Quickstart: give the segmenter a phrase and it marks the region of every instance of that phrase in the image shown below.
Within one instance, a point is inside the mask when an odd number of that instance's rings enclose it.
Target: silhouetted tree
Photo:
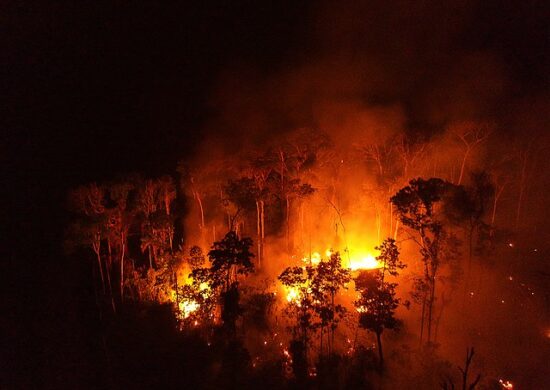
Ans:
[[[468,376],[471,364],[473,359],[474,353],[474,347],[467,349],[464,368],[462,367],[458,367],[461,374],[462,385],[461,388],[463,390],[474,390],[477,386],[481,378],[481,374],[477,375],[473,382],[468,383]],[[446,378],[441,384],[442,390],[454,390],[455,386],[454,381],[450,378]]]
[[[441,179],[433,178],[426,180],[419,178],[410,181],[409,185],[401,189],[391,198],[391,202],[396,206],[399,218],[403,224],[417,234],[410,237],[419,245],[424,265],[424,276],[427,288],[422,305],[427,307],[427,319],[423,314],[421,324],[421,341],[425,322],[427,322],[428,342],[431,342],[433,312],[436,294],[436,279],[440,264],[442,248],[447,235],[444,229],[439,215],[442,201],[455,186]]]
[[[328,333],[327,342],[329,355],[333,354],[334,344],[334,334],[337,327],[338,323],[345,314],[346,310],[344,306],[335,303],[335,298],[340,289],[344,287],[350,280],[350,270],[342,267],[341,258],[339,252],[331,253],[330,258],[321,260],[317,266],[313,268],[312,278],[310,284],[311,292],[313,299],[313,307],[320,320],[321,334],[321,355],[323,352],[323,329],[328,327]]]
[[[400,300],[395,297],[395,291],[396,283],[392,283],[384,282],[381,273],[377,272],[362,271],[355,280],[356,290],[360,293],[360,297],[354,303],[359,312],[359,321],[360,327],[371,331],[376,334],[377,340],[380,363],[380,368],[383,369],[384,365],[382,342],[381,335],[385,329],[397,329],[398,323],[395,317],[395,309],[398,307]]]
[[[315,270],[312,266],[305,267],[288,267],[278,276],[278,280],[292,292],[285,310],[286,315],[294,319],[294,324],[291,328],[293,341],[294,341],[297,349],[301,350],[307,362],[307,358],[311,334],[317,329],[318,325],[315,320],[315,313],[311,288],[311,284]]]
[[[375,247],[375,249],[380,251],[380,255],[376,257],[377,262],[382,263],[381,276],[383,282],[385,277],[386,272],[393,277],[397,276],[400,270],[407,266],[400,260],[399,254],[400,256],[399,250],[394,239],[390,238],[386,238],[380,246]]]
[[[484,219],[489,202],[494,192],[494,188],[490,181],[489,175],[485,172],[477,172],[471,174],[471,183],[468,187],[462,186],[454,187],[447,202],[444,205],[446,214],[452,223],[464,226],[468,244],[468,258],[463,298],[464,299],[468,291],[471,277],[472,260],[474,256],[474,239],[477,235],[479,242],[481,237],[485,236],[488,226],[484,221]]]
[[[78,246],[86,247],[92,250],[97,261],[101,284],[104,295],[106,291],[105,278],[105,272],[108,271],[102,259],[101,249],[101,245],[107,234],[106,229],[106,222],[105,189],[95,183],[81,186],[73,190],[69,194],[69,205],[71,210],[77,214],[77,221],[73,223],[69,231],[69,240]]]
[[[221,241],[215,242],[208,254],[211,262],[209,283],[211,288],[215,290],[221,288],[222,310],[222,318],[224,321],[224,325],[233,335],[235,328],[235,322],[240,313],[238,283],[238,275],[244,275],[245,276],[254,271],[254,266],[251,260],[254,256],[250,249],[253,241],[249,238],[244,238],[240,239],[235,232],[229,231]]]

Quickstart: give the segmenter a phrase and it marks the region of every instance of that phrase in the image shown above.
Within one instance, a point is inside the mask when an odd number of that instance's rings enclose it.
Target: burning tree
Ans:
[[[327,343],[329,356],[334,352],[334,334],[339,322],[345,314],[346,310],[344,306],[335,303],[335,298],[340,289],[344,287],[350,280],[350,271],[342,267],[340,254],[335,252],[325,261],[321,261],[314,269],[313,277],[311,283],[311,290],[313,298],[314,309],[320,320],[321,335],[320,339],[321,343],[321,354],[323,351],[323,332],[324,328],[328,328],[328,334]]]
[[[350,280],[350,271],[342,267],[340,253],[334,252],[327,260],[322,260],[316,265],[311,265],[303,267],[288,267],[280,274],[279,279],[288,290],[287,298],[288,304],[286,310],[287,315],[295,320],[295,324],[291,328],[293,333],[292,350],[300,356],[292,356],[295,360],[300,361],[307,360],[307,355],[310,345],[311,335],[319,329],[321,330],[320,339],[320,351],[323,355],[324,329],[328,329],[327,338],[328,355],[334,354],[334,334],[339,322],[346,313],[345,307],[336,303],[336,297],[338,293]]]
[[[225,327],[231,335],[235,333],[235,323],[240,313],[239,299],[238,280],[239,275],[247,275],[255,270],[251,260],[254,256],[250,250],[253,241],[247,237],[240,239],[234,231],[229,231],[221,241],[215,242],[208,254],[211,264],[207,277],[208,284],[212,291],[220,291],[222,311],[221,316]]]
[[[304,267],[288,267],[277,277],[288,290],[287,299],[288,305],[285,310],[287,315],[294,318],[296,324],[291,328],[294,342],[300,345],[300,350],[303,357],[307,359],[307,351],[311,334],[316,328],[314,321],[314,312],[312,292],[310,287],[314,272],[314,267],[310,266]]]
[[[356,291],[359,292],[359,299],[353,303],[359,313],[359,326],[375,333],[377,338],[380,366],[381,370],[384,365],[383,352],[381,336],[385,329],[396,329],[399,323],[393,314],[401,301],[395,297],[395,289],[398,283],[389,283],[385,281],[386,273],[394,277],[398,276],[400,270],[407,266],[399,259],[399,250],[394,239],[386,238],[379,247],[378,245],[375,249],[380,251],[380,255],[375,258],[382,267],[375,270],[362,270],[354,280]]]
[[[211,276],[208,268],[196,268],[191,272],[190,276],[192,280],[191,284],[187,284],[177,287],[176,302],[180,314],[180,318],[183,322],[184,326],[198,325],[200,324],[205,325],[213,322],[217,300],[216,296],[209,286],[211,280]]]
[[[356,289],[359,293],[359,299],[354,303],[359,313],[359,326],[375,333],[377,338],[378,349],[380,362],[380,368],[383,369],[384,364],[382,343],[381,336],[385,329],[396,329],[398,325],[398,321],[395,317],[395,309],[398,307],[400,300],[395,297],[395,291],[396,283],[383,282],[383,274],[379,272],[362,271],[355,280]]]

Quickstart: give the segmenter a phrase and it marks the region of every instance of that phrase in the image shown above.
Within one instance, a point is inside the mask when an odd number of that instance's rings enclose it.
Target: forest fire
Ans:
[[[7,101],[15,103],[5,111],[3,168],[14,180],[3,191],[6,275],[21,276],[22,282],[7,283],[2,330],[12,344],[2,349],[0,388],[46,388],[339,389],[536,389],[548,387],[550,334],[550,210],[549,206],[550,160],[547,18],[542,2],[403,1],[207,2],[139,2],[63,6],[8,4],[1,14],[6,34],[22,36],[4,45]],[[22,372],[23,384],[8,381],[14,367]],[[29,354],[47,364],[24,359]]]
[[[85,251],[92,260],[95,293],[99,302],[104,299],[113,315],[128,306],[168,306],[181,334],[205,342],[214,351],[242,348],[242,356],[255,356],[249,363],[256,372],[265,369],[285,352],[284,380],[317,382],[328,376],[327,361],[338,356],[347,361],[339,367],[368,364],[371,375],[384,372],[386,350],[392,351],[392,365],[402,365],[400,345],[407,345],[407,356],[414,353],[416,375],[436,387],[442,380],[421,369],[436,363],[439,351],[456,350],[479,343],[480,335],[494,334],[487,326],[515,329],[495,306],[534,310],[545,295],[533,293],[541,282],[525,274],[529,257],[541,256],[540,244],[519,236],[526,227],[530,179],[536,170],[536,139],[513,147],[503,161],[493,121],[467,119],[448,122],[433,138],[416,136],[406,130],[396,108],[379,109],[331,106],[325,124],[287,129],[282,136],[268,136],[259,143],[247,140],[237,153],[225,151],[224,139],[198,147],[197,157],[183,159],[173,173],[155,178],[137,176],[77,187],[69,196],[75,218],[68,234],[75,246]],[[457,386],[451,368],[442,373],[447,389]],[[470,366],[474,348],[468,350],[463,370]],[[463,386],[475,388],[480,378],[469,384],[465,375]],[[349,118],[349,124],[331,117]]]
[[[493,193],[490,175],[472,176],[471,183],[464,185],[440,178],[410,179],[412,166],[402,169],[396,154],[395,180],[400,180],[401,189],[381,187],[365,193],[345,184],[358,179],[351,171],[338,177],[339,185],[330,185],[332,170],[324,171],[332,160],[309,167],[309,176],[302,172],[305,157],[295,151],[310,148],[316,137],[302,137],[303,146],[282,144],[276,153],[269,149],[250,159],[244,174],[231,171],[211,173],[208,166],[200,175],[197,170],[182,169],[178,185],[169,177],[101,186],[93,184],[74,190],[71,201],[85,223],[75,224],[75,234],[94,255],[99,290],[109,297],[113,312],[123,303],[122,298],[141,304],[171,303],[183,333],[196,329],[205,334],[219,332],[232,340],[244,322],[260,335],[271,329],[288,330],[277,343],[277,349],[287,346],[285,376],[318,378],[315,359],[322,359],[339,351],[353,359],[360,349],[356,346],[360,328],[376,338],[379,368],[384,366],[383,334],[399,329],[398,315],[412,316],[420,326],[417,336],[421,345],[432,345],[441,333],[441,318],[453,292],[461,287],[464,296],[477,304],[483,292],[474,289],[473,248],[465,248],[461,243],[487,239],[486,245],[497,245],[490,236],[485,236],[481,199],[491,200]],[[179,192],[191,200],[185,221],[186,235],[177,237],[175,208]],[[273,347],[265,336],[253,362],[254,370],[269,362]],[[376,170],[375,181],[368,172],[363,179],[370,186],[383,182]],[[355,163],[360,166],[373,160],[359,153]],[[318,146],[313,156],[319,160],[327,151]],[[476,266],[475,271],[481,274],[485,270]],[[501,245],[509,251],[508,240]],[[363,343],[371,348],[372,339]],[[516,280],[507,274],[507,282]],[[320,217],[314,210],[324,210]],[[403,142],[390,139],[388,143]]]

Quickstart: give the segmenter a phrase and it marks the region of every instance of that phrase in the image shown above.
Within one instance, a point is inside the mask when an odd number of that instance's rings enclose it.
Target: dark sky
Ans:
[[[6,2],[2,7],[2,77],[8,112],[3,117],[3,143],[11,172],[72,183],[112,176],[114,172],[136,170],[154,173],[169,171],[200,137],[196,135],[210,115],[209,99],[224,71],[246,66],[257,70],[260,78],[345,48],[349,57],[366,52],[397,74],[406,74],[405,83],[415,86],[399,92],[397,97],[410,107],[412,118],[420,115],[413,101],[418,101],[415,77],[429,88],[438,82],[413,69],[425,66],[428,73],[440,73],[438,66],[444,67],[475,51],[490,53],[503,68],[515,94],[524,96],[547,85],[547,9],[542,1],[508,2],[468,2],[465,7],[454,6],[465,2],[450,2],[443,6],[435,2],[413,7],[407,2],[395,2],[395,6],[364,2],[309,3],[299,2],[220,1],[216,2],[178,2],[167,5],[154,2],[38,3]],[[448,59],[435,51],[446,48]]]
[[[201,125],[209,115],[209,94],[224,68],[245,62],[265,69],[283,60],[301,32],[303,19],[307,13],[307,5],[290,7],[284,1],[262,4],[252,1],[158,3],[154,2],[42,2],[3,2],[0,12],[2,53],[2,153],[2,175],[9,184],[2,192],[5,198],[2,216],[7,237],[25,241],[28,234],[36,240],[57,241],[66,218],[64,197],[68,189],[84,182],[106,180],[131,171],[154,175],[173,171],[177,161],[190,153],[200,138]],[[45,221],[52,225],[45,230]]]
[[[68,188],[92,180],[101,181],[132,170],[152,174],[172,172],[177,161],[193,151],[205,132],[223,132],[235,123],[212,120],[232,108],[233,91],[219,85],[239,86],[240,79],[251,85],[280,80],[287,83],[293,71],[319,63],[335,72],[325,79],[330,82],[333,76],[365,65],[384,70],[384,77],[370,77],[368,85],[375,91],[365,98],[370,101],[398,101],[406,110],[411,126],[442,122],[427,101],[446,99],[440,91],[465,79],[474,86],[496,72],[505,86],[496,98],[491,95],[485,100],[490,114],[500,114],[516,101],[535,102],[548,93],[548,7],[546,1],[495,1],[405,2],[233,1],[161,2],[43,2],[4,1],[0,7],[1,78],[0,153],[2,177],[2,238],[7,239],[2,249],[13,283],[3,285],[9,295],[23,281],[34,289],[45,288],[51,301],[57,300],[56,287],[69,273],[62,270],[60,239],[65,221],[64,198]],[[30,290],[6,301],[12,311],[20,301],[31,302]],[[468,72],[475,73],[482,63],[481,78],[469,79]],[[286,89],[279,100],[291,98]],[[446,69],[459,67],[448,77]],[[232,74],[237,74],[236,81],[227,83]],[[466,57],[464,75],[459,70]],[[339,72],[338,64],[347,64]],[[247,80],[249,69],[254,76]]]

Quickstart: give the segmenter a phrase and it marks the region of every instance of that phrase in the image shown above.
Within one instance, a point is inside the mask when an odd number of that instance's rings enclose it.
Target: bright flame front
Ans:
[[[196,301],[192,300],[187,300],[185,299],[179,302],[179,309],[185,319],[189,317],[191,313],[195,312],[199,307],[199,305]]]
[[[366,256],[358,259],[350,259],[350,269],[354,271],[357,270],[362,269],[367,270],[374,269],[378,269],[382,267],[382,265],[375,257],[370,254]]]

